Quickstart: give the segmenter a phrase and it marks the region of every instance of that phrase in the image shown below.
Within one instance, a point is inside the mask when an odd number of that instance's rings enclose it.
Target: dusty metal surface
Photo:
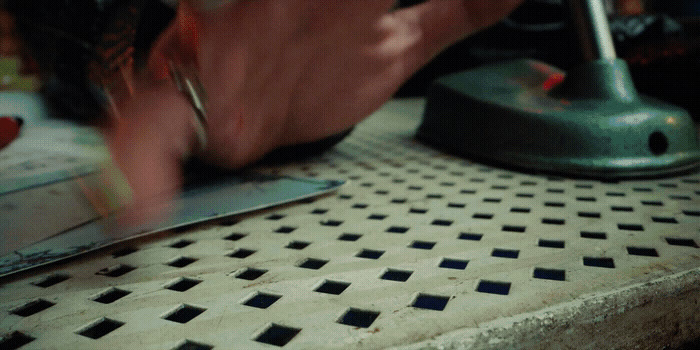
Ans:
[[[0,283],[0,331],[6,344],[26,344],[21,349],[44,348],[232,349],[391,348],[576,348],[583,338],[590,349],[607,343],[619,348],[661,348],[697,337],[700,254],[700,174],[668,179],[609,183],[529,175],[476,164],[440,153],[413,141],[412,136],[420,117],[421,101],[399,101],[388,104],[328,154],[305,162],[259,169],[271,173],[350,181],[336,194],[153,237]],[[604,342],[613,333],[628,338],[620,343]]]

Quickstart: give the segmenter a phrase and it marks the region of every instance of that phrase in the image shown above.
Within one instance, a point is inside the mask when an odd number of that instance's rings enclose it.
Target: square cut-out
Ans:
[[[173,243],[170,245],[168,246],[173,248],[180,249],[186,247],[194,243],[194,241],[185,239],[182,239],[178,241]]]
[[[675,218],[671,217],[652,217],[652,221],[654,222],[661,223],[673,224],[677,224],[678,222]]]
[[[497,248],[492,250],[491,256],[496,257],[506,258],[517,259],[519,255],[519,250],[503,249],[502,249]]]
[[[328,260],[324,260],[311,258],[308,258],[298,265],[297,266],[301,268],[303,268],[317,270],[321,268],[326,264],[328,263]]]
[[[462,232],[458,237],[458,239],[465,240],[479,241],[482,239],[483,235],[484,234],[474,233],[468,233]]]
[[[469,261],[467,260],[453,259],[449,258],[445,258],[440,262],[439,267],[442,268],[447,268],[451,269],[464,270],[467,266]]]
[[[619,230],[636,231],[644,231],[644,227],[642,225],[636,224],[619,224],[617,225]]]
[[[533,273],[533,277],[539,279],[554,280],[561,281],[565,281],[565,270],[557,269],[535,268]]]
[[[669,245],[691,247],[698,248],[698,246],[694,240],[693,239],[685,238],[681,238],[665,237],[665,239]]]
[[[407,198],[395,198],[391,200],[391,203],[396,204],[403,204],[407,202]]]
[[[350,283],[339,281],[325,280],[313,290],[320,293],[332,294],[335,295],[339,295],[345,291],[349,287]]]
[[[460,189],[460,194],[476,194],[477,192],[476,190],[470,189],[462,189],[461,191]]]
[[[164,288],[167,289],[179,292],[184,292],[192,288],[202,282],[201,280],[186,277],[182,277],[171,283],[165,286]]]
[[[364,209],[368,207],[370,205],[363,203],[356,203],[350,208],[357,209]]]
[[[178,268],[182,268],[187,266],[197,261],[197,259],[189,257],[181,256],[182,257],[177,257],[167,262],[166,265]]]
[[[482,280],[477,285],[476,291],[483,293],[503,295],[508,295],[511,287],[511,282],[494,281]]]
[[[53,274],[45,277],[39,280],[40,281],[33,282],[30,284],[43,288],[47,288],[64,281],[70,278],[68,274],[56,273],[58,274]]]
[[[593,197],[576,197],[577,202],[578,201],[589,202],[596,202],[597,200],[597,198]]]
[[[122,298],[131,293],[131,291],[129,291],[112,287],[107,290],[102,292],[91,298],[91,300],[104,304],[109,304],[114,302]]]
[[[428,212],[428,209],[422,208],[410,208],[409,211],[409,213],[420,214],[424,214]]]
[[[434,295],[419,293],[411,305],[416,308],[427,309],[429,310],[442,311],[444,310],[450,298],[445,296]]]
[[[564,219],[552,218],[543,218],[541,222],[544,224],[553,225],[563,225],[565,224],[565,220]]]
[[[255,253],[256,253],[256,250],[247,249],[243,248],[240,248],[229,254],[226,256],[234,258],[243,259],[244,259],[250,256]]]
[[[133,247],[125,247],[123,248],[113,252],[112,255],[113,258],[116,258],[125,256],[133,253],[137,251],[138,251],[138,249]]]
[[[408,246],[411,248],[427,250],[431,250],[435,246],[436,242],[421,241],[414,241]]]
[[[107,318],[102,318],[82,328],[75,333],[93,339],[98,339],[108,334],[117,329],[126,323],[115,320]]]
[[[412,275],[413,271],[393,269],[389,268],[379,277],[380,279],[387,280],[403,282],[407,281],[410,277]]]
[[[246,268],[235,275],[236,278],[246,280],[254,280],[260,277],[269,271],[264,269],[250,268]]]
[[[607,234],[603,232],[595,232],[583,231],[579,233],[582,238],[593,239],[600,239],[602,240],[607,239]]]
[[[485,198],[484,197],[483,202],[490,203],[499,203],[503,200],[500,198]]]
[[[210,350],[214,348],[214,347],[210,345],[192,341],[190,340],[185,340],[172,350]]]
[[[448,203],[447,207],[452,208],[465,208],[466,206],[466,204],[464,203],[457,203],[451,202],[449,203]]]
[[[292,241],[285,246],[285,248],[297,250],[301,250],[306,248],[307,247],[311,244],[310,242],[298,241]]]
[[[258,342],[276,346],[280,347],[284,346],[292,340],[301,330],[300,328],[294,328],[276,324],[271,324],[268,328],[255,338],[254,340]]]
[[[0,337],[0,349],[13,350],[18,349],[31,342],[35,340],[36,338],[30,336],[20,332],[16,331],[14,332]]]
[[[240,240],[245,237],[247,236],[247,234],[234,232],[224,238],[225,240],[236,241]]]
[[[525,226],[509,225],[506,225],[502,226],[502,231],[509,232],[514,232],[523,233],[526,231],[526,227]]]
[[[385,190],[376,190],[374,193],[378,195],[385,195],[389,194],[389,191]]]
[[[534,198],[535,195],[531,193],[518,193],[517,192],[516,197],[521,198]]]
[[[555,248],[561,248],[559,249],[565,248],[565,242],[560,240],[555,240],[539,239],[538,242],[538,246],[542,247]]]
[[[296,230],[296,227],[286,226],[282,226],[280,227],[273,232],[277,232],[276,233],[288,234]]]
[[[443,195],[441,194],[437,194],[433,193],[431,194],[427,194],[426,197],[428,199],[439,199],[443,198]]]
[[[324,214],[328,212],[328,209],[324,209],[318,208],[316,209],[315,209],[310,212],[311,214],[320,215]]]
[[[658,257],[659,255],[656,249],[652,248],[644,247],[634,247],[628,246],[626,248],[629,255],[645,256],[654,257]]]
[[[186,304],[183,304],[164,315],[162,318],[166,320],[183,324],[190,321],[205,311],[207,309],[200,307],[194,306]]]
[[[360,258],[369,259],[379,259],[383,254],[384,256],[384,252],[383,250],[363,249],[358,253],[357,253],[356,257]]]
[[[560,208],[565,207],[565,203],[563,202],[549,202],[549,201],[544,203],[544,206],[549,207],[556,207]]]
[[[361,328],[369,328],[376,319],[379,316],[380,312],[350,308],[337,320],[338,323]]]
[[[583,257],[583,264],[586,266],[606,268],[615,268],[614,261],[612,258],[602,257]]]
[[[445,220],[438,219],[434,220],[433,220],[431,224],[433,225],[440,226],[448,226],[452,225],[453,221],[449,220]]]
[[[359,240],[362,236],[361,234],[345,233],[343,234],[341,234],[338,238],[338,240],[345,241],[349,241],[353,242]]]
[[[611,211],[628,212],[633,212],[634,210],[634,208],[630,206],[611,206]]]
[[[682,210],[683,214],[687,216],[691,216],[700,217],[700,210]]]
[[[397,233],[401,234],[406,233],[409,229],[408,227],[396,226],[390,226],[386,231],[386,232],[393,233]]]
[[[341,225],[342,223],[343,225],[343,221],[339,220],[323,220],[325,221],[320,221],[320,224],[324,226],[336,227]]]
[[[19,316],[26,317],[33,315],[47,309],[55,304],[55,303],[42,299],[36,299],[16,308],[10,311],[11,313]]]
[[[262,292],[258,292],[243,302],[243,305],[254,307],[262,309],[265,309],[269,307],[282,297],[281,296]]]
[[[371,214],[371,215],[367,217],[367,219],[372,220],[384,220],[387,216],[388,215],[378,214]]]
[[[601,213],[597,212],[578,212],[578,216],[580,217],[587,218],[599,218],[601,217]]]
[[[647,206],[663,206],[664,204],[663,202],[659,201],[641,201],[641,204]]]
[[[119,264],[113,266],[102,269],[95,273],[97,275],[101,275],[111,277],[119,277],[136,269],[136,267],[129,265],[123,264]]]
[[[276,221],[279,220],[283,219],[285,216],[286,215],[278,214],[273,214],[268,216],[264,219]]]

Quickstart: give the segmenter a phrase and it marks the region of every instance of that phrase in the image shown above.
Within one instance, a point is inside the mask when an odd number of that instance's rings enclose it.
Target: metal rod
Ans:
[[[569,0],[572,17],[576,27],[584,56],[587,61],[591,61],[601,59],[613,59],[617,58],[607,18],[607,14],[603,5],[602,0]]]

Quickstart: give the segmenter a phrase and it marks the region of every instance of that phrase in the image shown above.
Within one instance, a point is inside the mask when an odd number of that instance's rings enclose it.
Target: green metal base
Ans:
[[[680,108],[637,94],[624,61],[617,59],[590,62],[566,74],[559,69],[537,61],[523,60],[493,65],[440,78],[430,89],[422,123],[416,136],[426,142],[470,157],[525,169],[575,176],[608,179],[664,176],[696,168],[700,162],[700,152],[697,129],[687,112]]]

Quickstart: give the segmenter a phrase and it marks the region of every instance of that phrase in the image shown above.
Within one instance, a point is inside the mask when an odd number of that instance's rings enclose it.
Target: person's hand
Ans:
[[[237,0],[210,11],[198,11],[181,0],[176,19],[155,43],[149,62],[149,72],[136,80],[134,96],[118,103],[119,118],[107,131],[107,138],[114,157],[132,189],[132,219],[139,221],[157,216],[165,210],[163,204],[178,192],[182,182],[181,163],[198,146],[191,122],[192,110],[181,93],[166,78],[168,60],[196,65],[208,96],[208,145],[196,155],[218,165],[234,169],[251,163],[277,147],[315,140],[347,129],[378,108],[417,70],[448,45],[495,22],[509,13],[521,0],[431,0],[413,7],[391,11],[395,0],[254,0]]]

